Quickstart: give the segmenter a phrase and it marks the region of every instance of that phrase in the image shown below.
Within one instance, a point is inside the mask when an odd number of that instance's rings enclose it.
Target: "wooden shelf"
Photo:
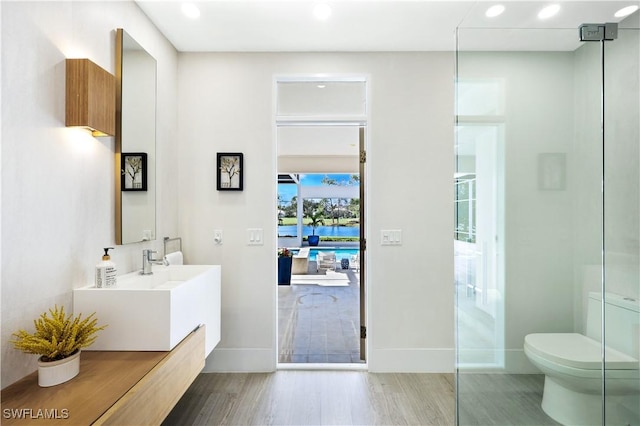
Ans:
[[[43,388],[37,385],[37,371],[2,390],[2,425],[22,425],[36,423],[40,425],[59,424],[90,425],[115,424],[156,425],[161,423],[204,367],[205,330],[203,326],[193,332],[170,352],[126,352],[82,351],[80,374],[70,381],[53,387]]]

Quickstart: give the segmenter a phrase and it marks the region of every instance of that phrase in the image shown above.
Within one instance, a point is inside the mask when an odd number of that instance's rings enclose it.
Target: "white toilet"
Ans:
[[[546,414],[563,425],[602,425],[602,368],[601,321],[602,298],[600,293],[593,292],[589,294],[586,330],[586,336],[575,333],[544,333],[530,334],[525,337],[524,351],[531,362],[545,374],[545,380],[542,407]],[[640,376],[638,359],[640,328],[640,301],[606,292],[605,303],[606,335],[605,366],[606,424],[640,424]]]

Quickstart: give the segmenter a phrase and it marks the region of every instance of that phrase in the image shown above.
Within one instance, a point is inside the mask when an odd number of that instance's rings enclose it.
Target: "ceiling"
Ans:
[[[556,0],[561,6],[560,14],[546,21],[539,21],[536,13],[550,1],[530,1],[384,0],[328,0],[324,2],[331,7],[331,16],[322,22],[314,17],[313,9],[320,0],[192,0],[201,13],[198,19],[187,18],[181,11],[183,1],[167,0],[135,0],[142,10],[180,52],[227,52],[358,51],[440,51],[455,50],[455,30],[458,26],[466,29],[460,32],[461,48],[471,50],[572,50],[578,47],[577,28],[582,23],[617,22],[621,20],[613,16],[616,11],[638,1],[578,1]],[[489,31],[488,28],[537,28],[541,29],[564,28],[565,31],[542,31],[534,37],[526,31]],[[498,1],[506,6],[505,12],[497,18],[487,18],[484,14],[487,8]]]
[[[576,1],[555,0],[562,7],[557,16],[542,22],[537,17],[538,12],[552,1],[494,0],[465,1],[403,0],[190,0],[201,11],[198,19],[187,18],[180,10],[184,2],[173,0],[135,0],[141,9],[180,52],[317,52],[400,51],[452,51],[456,49],[456,27],[458,31],[458,46],[460,50],[572,51],[579,47],[578,28],[583,23],[620,22],[613,14],[625,6],[639,4],[637,0]],[[335,157],[358,158],[357,128],[332,128],[287,127],[278,129],[278,159],[290,158],[300,171],[304,169],[299,163],[306,157],[333,157],[332,164],[336,162]],[[313,9],[321,1],[331,6],[331,16],[322,22],[314,17]],[[497,18],[487,18],[484,11],[497,2],[506,6],[505,12]],[[622,25],[637,28],[637,12]]]

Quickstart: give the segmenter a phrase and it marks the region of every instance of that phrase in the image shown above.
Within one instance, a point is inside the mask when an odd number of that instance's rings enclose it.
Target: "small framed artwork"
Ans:
[[[121,153],[121,191],[147,191],[147,153]]]
[[[243,153],[217,153],[217,190],[224,191],[243,191]]]

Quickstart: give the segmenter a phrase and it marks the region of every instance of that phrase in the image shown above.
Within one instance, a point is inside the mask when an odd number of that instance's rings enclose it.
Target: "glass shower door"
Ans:
[[[457,75],[457,165],[456,174],[457,200],[456,256],[457,334],[457,399],[458,423],[466,425],[550,425],[559,424],[542,407],[545,377],[524,352],[524,337],[534,333],[585,333],[588,293],[601,290],[602,254],[602,156],[601,109],[602,77],[597,45],[579,42],[576,29],[500,29],[458,28]],[[525,39],[532,50],[519,50],[512,47]],[[597,420],[603,415],[597,403],[592,414]],[[476,206],[464,215],[467,200]],[[475,238],[465,242],[467,228]],[[600,389],[596,389],[596,401],[601,401]],[[462,227],[466,220],[475,227]]]
[[[640,350],[640,50],[640,35],[636,21],[623,21],[615,41],[579,42],[577,28],[555,29],[488,28],[485,24],[460,27],[457,34],[456,225],[457,375],[457,418],[459,424],[594,424],[640,424],[640,381],[637,362]],[[523,348],[525,336],[536,333],[583,335],[600,342],[599,357],[586,373],[591,378],[583,391],[585,404],[575,400],[555,404],[546,397],[545,380],[551,375],[528,357]],[[481,188],[482,163],[491,165],[493,173],[484,173],[484,192]],[[514,47],[524,40],[536,48],[521,50]],[[493,297],[482,294],[493,281]],[[489,315],[493,321],[484,321],[479,311]],[[493,125],[495,138],[486,137]],[[487,185],[487,176],[493,175],[494,183]]]
[[[640,69],[639,65],[640,33],[637,29],[620,27],[617,40],[604,43],[604,197],[604,283],[603,290],[605,295],[603,331],[605,346],[622,352],[638,360],[639,356],[640,315],[637,310],[640,297],[640,255],[639,251],[640,227],[640,172],[639,168],[640,150],[639,144],[640,136]],[[612,355],[605,351],[604,389],[605,401],[604,424],[640,424],[640,378],[637,370],[623,370],[624,366],[616,365]]]

